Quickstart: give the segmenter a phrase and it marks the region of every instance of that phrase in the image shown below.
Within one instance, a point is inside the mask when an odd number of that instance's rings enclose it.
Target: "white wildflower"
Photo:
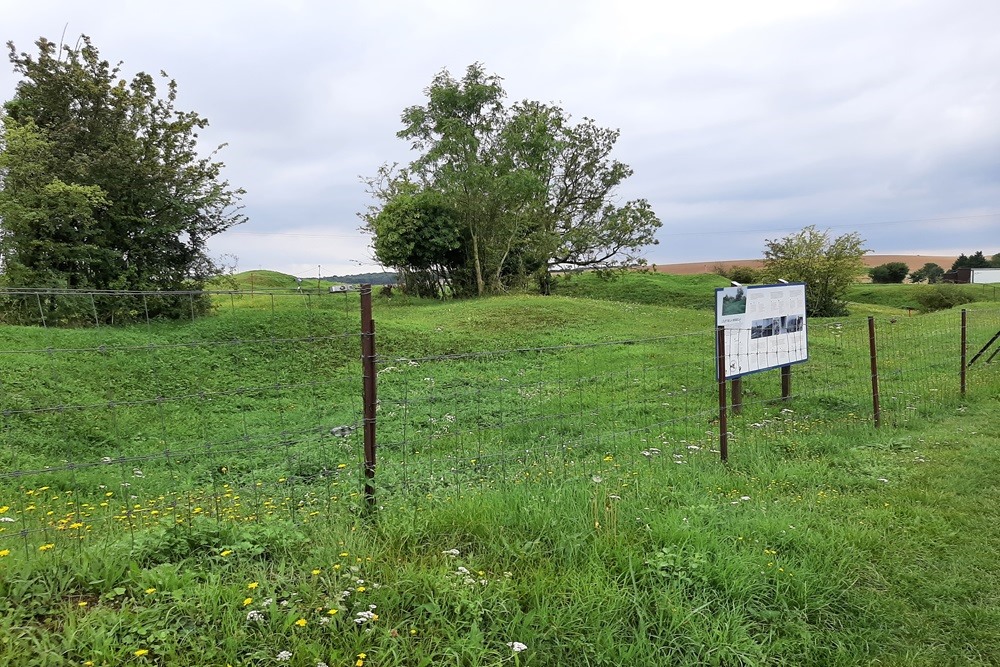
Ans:
[[[361,611],[356,613],[356,617],[353,619],[356,624],[361,625],[366,623],[375,621],[378,619],[378,615],[371,611]]]
[[[290,660],[293,654],[289,651],[285,650],[278,653],[275,659],[280,662],[286,662]]]
[[[514,653],[519,653],[529,648],[524,644],[520,642],[515,641],[513,642],[507,642],[506,644]]]

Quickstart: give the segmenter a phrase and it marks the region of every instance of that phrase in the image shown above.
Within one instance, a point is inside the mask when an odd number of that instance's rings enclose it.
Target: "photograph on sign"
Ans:
[[[716,289],[716,324],[725,328],[725,375],[727,379],[802,362],[807,359],[807,339],[805,309],[805,285],[801,283],[783,283],[778,285],[740,286]]]

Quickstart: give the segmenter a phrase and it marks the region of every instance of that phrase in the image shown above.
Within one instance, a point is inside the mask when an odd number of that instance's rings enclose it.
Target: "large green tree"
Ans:
[[[979,250],[969,256],[961,254],[952,265],[951,270],[954,271],[960,268],[988,268],[992,266],[991,260],[985,257],[983,251]]]
[[[577,124],[558,106],[526,101],[507,106],[500,76],[488,74],[479,63],[469,66],[460,81],[445,70],[436,75],[426,91],[427,103],[406,108],[402,115],[403,127],[398,136],[409,141],[418,156],[402,169],[384,166],[366,182],[374,202],[362,216],[372,236],[376,259],[406,275],[428,274],[432,283],[448,286],[455,295],[489,295],[534,278],[545,288],[550,270],[569,267],[609,268],[638,262],[641,248],[656,243],[654,235],[661,224],[645,199],[617,203],[617,189],[633,170],[610,156],[619,132],[599,127],[589,118]],[[407,263],[408,255],[389,251],[398,244],[382,240],[386,235],[412,243],[423,263]],[[431,225],[447,238],[447,243],[437,243],[435,234],[420,232],[421,225]],[[420,201],[431,202],[439,215],[413,205]]]
[[[864,246],[864,240],[856,233],[848,233],[832,239],[829,232],[819,230],[814,226],[808,226],[798,232],[780,239],[767,240],[764,255],[764,270],[769,281],[781,279],[806,283],[806,301],[807,315],[817,317],[838,316],[846,314],[846,306],[843,297],[851,283],[866,272],[862,257],[869,252]]]
[[[102,59],[88,37],[82,36],[77,45],[60,47],[43,38],[36,42],[37,54],[20,53],[8,42],[14,72],[20,76],[14,97],[3,105],[3,128],[0,137],[0,246],[5,286],[86,289],[175,290],[200,288],[217,269],[205,248],[208,238],[244,221],[239,204],[243,191],[230,186],[220,175],[224,165],[215,159],[215,151],[206,157],[198,153],[197,137],[208,122],[196,113],[175,109],[177,83],[165,78],[165,94],[160,95],[153,77],[142,72],[127,80],[120,75],[120,67]]]

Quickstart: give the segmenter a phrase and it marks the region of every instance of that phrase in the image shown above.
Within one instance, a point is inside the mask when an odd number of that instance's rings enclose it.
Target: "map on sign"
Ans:
[[[716,324],[725,329],[725,375],[727,379],[802,362],[808,359],[805,309],[805,283],[786,283],[784,284],[752,286],[736,286],[716,289]]]

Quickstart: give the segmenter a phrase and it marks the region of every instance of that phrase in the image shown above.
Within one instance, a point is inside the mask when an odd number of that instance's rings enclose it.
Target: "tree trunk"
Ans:
[[[478,235],[473,234],[472,239],[476,279],[478,296],[483,296],[485,292],[485,287],[483,277],[478,244]]]

